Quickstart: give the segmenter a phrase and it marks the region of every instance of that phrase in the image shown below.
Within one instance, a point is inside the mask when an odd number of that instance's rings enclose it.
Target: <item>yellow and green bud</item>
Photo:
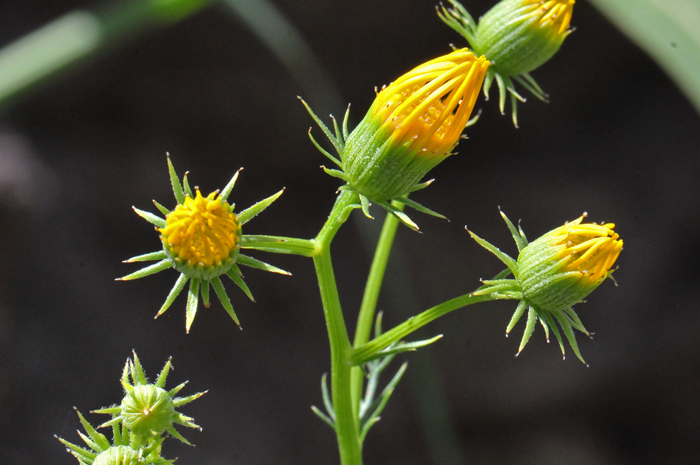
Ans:
[[[440,215],[405,197],[410,193],[425,187],[432,182],[419,183],[429,171],[453,153],[468,123],[489,66],[489,61],[484,57],[478,57],[465,48],[427,62],[415,68],[378,92],[374,102],[359,125],[350,134],[347,129],[348,112],[345,117],[342,134],[334,118],[334,135],[302,100],[306,108],[336,149],[340,160],[322,148],[309,133],[312,141],[318,149],[343,171],[325,169],[328,174],[344,180],[347,184],[340,189],[356,191],[359,195],[362,209],[370,217],[368,210],[369,202],[374,202],[397,216],[400,220],[413,229],[418,227],[402,212],[388,202],[394,200],[422,212],[444,218]]]
[[[285,271],[253,258],[239,253],[245,238],[242,234],[242,226],[268,207],[283,194],[284,189],[237,214],[233,211],[236,204],[229,204],[228,199],[236,183],[240,169],[222,191],[215,191],[204,197],[197,187],[194,194],[189,185],[186,173],[181,182],[168,156],[170,180],[177,205],[172,211],[154,201],[155,205],[164,217],[134,208],[137,214],[155,226],[160,235],[162,250],[137,256],[125,261],[127,263],[153,261],[157,263],[118,279],[123,280],[137,279],[172,268],[179,272],[180,276],[156,316],[160,316],[167,310],[189,282],[189,287],[186,311],[186,329],[188,333],[197,313],[200,295],[206,308],[210,305],[210,288],[212,287],[227,312],[240,328],[239,321],[220,278],[225,274],[253,301],[253,296],[244,280],[238,264],[281,274],[290,274]],[[252,237],[248,237],[249,242],[253,242]],[[254,244],[247,248],[255,248]]]
[[[508,298],[519,299],[520,303],[507,328],[507,336],[527,310],[528,314],[526,328],[519,348],[518,355],[528,342],[539,320],[544,329],[548,340],[550,328],[554,333],[564,354],[563,340],[559,331],[560,327],[578,358],[583,361],[572,328],[591,336],[571,306],[581,302],[607,278],[613,274],[613,267],[623,247],[623,242],[613,229],[615,225],[611,223],[583,223],[586,214],[551,231],[529,244],[521,228],[517,228],[501,213],[513,236],[519,251],[519,259],[515,260],[491,244],[470,232],[473,238],[505,263],[508,269],[494,280],[484,282],[484,286],[477,291],[475,295],[496,294]],[[512,273],[515,279],[503,279]]]
[[[495,78],[499,86],[501,113],[504,109],[506,92],[510,92],[513,112],[513,120],[517,127],[517,113],[516,100],[526,101],[515,89],[513,80],[519,83],[539,99],[546,101],[548,97],[539,86],[529,73],[548,61],[560,48],[564,40],[572,31],[569,27],[573,12],[575,0],[503,0],[492,8],[476,23],[466,9],[457,0],[449,0],[453,8],[440,7],[437,13],[443,21],[466,39],[475,53],[485,56],[492,63],[483,89],[487,96],[491,84]]]
[[[378,93],[373,104],[362,121],[347,139],[341,158],[343,171],[348,178],[348,183],[358,192],[375,201],[384,201],[402,196],[410,192],[432,168],[451,155],[470,117],[490,62],[483,57],[479,58],[465,48],[422,64],[402,76]]]

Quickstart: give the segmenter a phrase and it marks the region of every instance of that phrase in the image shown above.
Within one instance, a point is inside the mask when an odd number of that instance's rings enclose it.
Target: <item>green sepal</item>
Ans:
[[[157,379],[154,385],[159,388],[164,388],[165,382],[166,384],[167,377],[172,366],[172,357],[170,357],[159,374]]]
[[[138,279],[160,272],[172,267],[173,266],[169,259],[165,259],[157,263],[144,268],[138,271],[117,279],[115,280],[122,281],[126,281]]]
[[[569,343],[577,357],[580,361],[588,366],[582,356],[579,350],[577,342],[571,326],[567,320],[558,312],[552,312],[553,316],[558,320],[567,339],[568,339]]]
[[[173,404],[176,408],[191,402],[197,399],[206,394],[209,390],[201,392],[189,396],[176,398],[173,399]],[[200,426],[192,424],[192,418],[183,415],[179,415],[183,421],[183,425],[185,423],[190,423],[190,427],[198,428]]]
[[[520,230],[516,229],[514,225],[505,214],[501,211],[499,206],[499,212],[506,223],[512,235],[517,247],[519,253],[527,244],[527,240],[524,236],[524,233]]]
[[[185,172],[185,173],[183,177],[183,187],[185,195],[191,197],[189,198],[194,198],[194,196],[191,188],[188,181],[188,176],[189,172]]]
[[[556,323],[552,316],[549,312],[544,311],[543,314],[544,318],[546,318],[549,325],[552,329],[562,352],[562,356],[565,357],[565,347],[560,333]]]
[[[85,430],[88,434],[90,438],[94,443],[96,447],[86,442],[93,450],[104,450],[110,447],[111,445],[106,437],[100,433],[95,430],[92,426],[76,408],[76,411]]]
[[[237,258],[237,264],[247,266],[253,268],[259,269],[265,271],[286,275],[291,275],[291,273],[279,268],[251,257],[239,254]]]
[[[518,322],[528,307],[528,304],[524,301],[520,301],[507,327],[506,332],[506,338],[511,331]]]
[[[467,230],[471,237],[480,245],[492,253],[508,267],[513,274],[517,276],[518,272],[518,266],[516,261],[512,258],[503,252],[495,246],[486,241],[475,234],[467,228]]]
[[[157,209],[165,216],[166,216],[172,212],[156,201],[154,199],[153,202]]]
[[[320,146],[313,136],[311,132],[313,128],[309,128],[308,135],[310,139],[316,148],[325,156],[338,166],[341,166],[341,162],[335,157],[327,151]]]
[[[536,323],[538,319],[537,311],[532,307],[530,305],[529,309],[526,327],[522,337],[520,345],[516,357],[520,354],[528,342],[534,331]]]
[[[436,179],[430,179],[428,181],[414,185],[410,190],[410,192],[414,192],[425,188],[432,184],[435,180]]]
[[[183,443],[187,445],[192,446],[192,444],[185,438],[172,426],[171,426],[166,429],[168,433]]]
[[[348,104],[348,106],[344,116],[342,129],[343,131],[343,138],[346,139],[349,137],[348,124],[350,109],[351,104]]]
[[[211,283],[214,288],[216,294],[225,309],[229,315],[239,327],[240,330],[241,326],[239,320],[231,304],[230,300],[227,295],[223,285],[219,277],[211,279]]]
[[[154,318],[156,318],[164,313],[169,308],[180,293],[183,289],[189,278],[185,274],[180,274],[174,286],[171,290],[164,303]]]
[[[243,168],[238,169],[229,182],[225,187],[221,193],[221,200],[223,201],[227,201],[235,185],[238,178],[239,174],[243,169]]]
[[[240,272],[240,271],[235,264],[227,273],[229,277],[246,295],[253,303],[255,300],[249,288],[242,278]]]
[[[450,1],[454,8],[447,9],[444,5],[440,4],[440,7],[436,6],[436,11],[439,17],[443,22],[465,38],[471,46],[474,42],[474,35],[476,27],[476,24],[471,16],[465,8],[458,2],[451,0]]]
[[[208,280],[202,280],[200,292],[202,299],[203,304],[205,308],[209,308],[210,306],[210,297],[209,299],[210,293],[209,294],[210,288],[210,281]]]
[[[321,167],[324,171],[327,174],[331,176],[342,180],[346,182],[348,181],[348,179],[344,172],[339,170],[332,169],[328,169],[324,166],[322,165]]]
[[[152,213],[144,211],[132,206],[132,209],[141,217],[152,224],[159,228],[166,228],[166,220],[157,216]]]
[[[122,262],[123,263],[129,263],[150,261],[161,260],[168,258],[167,257],[166,253],[162,250],[153,252],[133,257],[129,259]]]
[[[360,199],[361,203],[361,207],[362,211],[366,217],[370,219],[374,219],[374,218],[370,213],[369,208],[371,204],[369,200],[365,195],[359,194]]]
[[[186,311],[186,333],[189,333],[189,331],[196,315],[198,307],[199,295],[199,289],[201,281],[199,278],[193,278],[190,282],[190,287],[187,298]]]
[[[84,463],[92,463],[98,454],[90,451],[80,446],[76,445],[57,436],[55,436],[62,444],[68,448],[68,451],[80,461],[81,465]]]
[[[268,207],[283,194],[285,189],[284,188],[275,194],[263,200],[258,202],[250,207],[242,211],[238,216],[241,225],[245,224],[253,218],[263,211]]]
[[[403,197],[395,199],[395,200],[420,212],[439,218],[447,220],[449,222],[448,218],[443,215],[436,212],[418,203],[413,200]]]
[[[169,153],[166,152],[168,166],[171,184],[173,189],[174,196],[178,204],[180,205],[184,204],[185,198],[185,194],[182,186],[171,161]]]
[[[398,209],[392,205],[386,202],[374,202],[378,205],[385,209],[388,213],[392,214],[398,218],[404,225],[415,231],[420,233],[419,228],[416,223],[411,220],[404,212]]]
[[[309,113],[313,119],[321,129],[330,141],[338,153],[341,157],[343,152],[343,147],[342,142],[337,139],[320,119],[316,115],[302,98],[298,97]]]

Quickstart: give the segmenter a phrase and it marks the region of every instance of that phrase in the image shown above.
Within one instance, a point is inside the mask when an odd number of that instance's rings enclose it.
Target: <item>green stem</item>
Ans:
[[[380,291],[399,222],[396,216],[392,214],[387,214],[381,231],[368,277],[358,319],[353,346],[357,349],[369,341],[376,308]],[[359,404],[363,393],[364,375],[359,367],[353,367],[351,385],[354,410],[359,412]],[[393,206],[400,210],[404,209],[404,204],[397,202],[392,202]]]
[[[384,349],[393,343],[399,341],[408,335],[436,319],[452,311],[475,303],[494,300],[498,300],[509,298],[502,295],[494,294],[477,295],[467,294],[452,299],[429,309],[407,320],[403,323],[395,327],[361,347],[355,349],[350,358],[351,362],[356,365],[363,363],[379,351]]]
[[[329,218],[314,241],[316,245],[316,251],[313,257],[326,320],[331,351],[331,384],[332,400],[336,419],[335,426],[341,462],[342,465],[362,465],[362,449],[359,433],[358,418],[353,407],[350,384],[352,367],[348,361],[352,349],[343,316],[332,265],[330,253],[330,245],[339,228],[347,218],[347,209],[358,201],[359,197],[355,192],[343,191],[338,197]]]

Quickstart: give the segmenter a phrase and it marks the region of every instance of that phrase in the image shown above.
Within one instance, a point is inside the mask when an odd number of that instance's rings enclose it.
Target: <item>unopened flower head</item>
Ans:
[[[558,326],[560,326],[578,358],[582,360],[572,328],[591,336],[571,306],[578,304],[614,272],[613,267],[623,247],[623,242],[613,229],[615,225],[611,223],[583,223],[586,214],[551,231],[529,244],[521,227],[516,228],[502,212],[519,250],[518,260],[513,259],[491,244],[470,232],[473,238],[481,245],[493,253],[506,264],[509,269],[495,280],[484,281],[484,285],[474,295],[489,295],[521,300],[506,331],[507,335],[528,309],[527,325],[518,352],[522,351],[534,331],[537,321],[541,322],[549,342],[549,330],[553,331],[564,353],[564,345]],[[503,279],[512,272],[514,279]]]
[[[168,156],[170,179],[177,204],[172,211],[154,201],[155,205],[165,218],[134,208],[137,214],[155,226],[160,234],[162,250],[133,257],[126,263],[153,261],[158,262],[118,280],[129,280],[138,279],[173,267],[181,274],[156,317],[165,313],[190,280],[186,311],[186,329],[188,333],[196,315],[200,296],[206,308],[210,306],[209,295],[211,286],[228,314],[240,326],[239,321],[219,276],[226,275],[253,301],[252,295],[242,276],[238,264],[282,274],[290,274],[285,271],[263,262],[239,253],[243,243],[242,226],[273,203],[285,190],[279,192],[236,214],[234,210],[235,204],[229,204],[228,199],[239,175],[240,169],[221,192],[217,190],[204,197],[198,188],[190,189],[186,173],[181,182]],[[253,244],[247,248],[256,248]]]
[[[193,421],[193,419],[178,412],[175,409],[200,397],[207,392],[202,392],[186,397],[174,397],[187,383],[183,383],[168,392],[164,388],[165,382],[171,367],[170,359],[164,366],[155,383],[148,383],[144,371],[138,358],[134,352],[133,361],[128,359],[124,368],[121,382],[125,391],[125,395],[120,405],[101,409],[94,412],[113,415],[113,419],[105,423],[100,427],[122,424],[131,433],[148,439],[161,436],[166,431],[172,436],[189,445],[190,443],[174,428],[175,424],[193,428],[199,428]]]
[[[343,170],[347,176],[350,186],[373,201],[384,201],[405,195],[435,166],[451,154],[468,122],[483,82],[489,63],[484,57],[478,58],[465,48],[422,64],[410,71],[379,92],[372,106],[359,126],[350,134],[341,158]]]
[[[463,6],[455,0],[449,0],[453,8],[440,7],[437,13],[443,21],[463,36],[468,42],[475,53],[483,55],[492,62],[483,90],[487,96],[491,84],[495,78],[499,86],[501,113],[504,109],[506,90],[511,94],[514,122],[517,126],[516,99],[526,101],[516,91],[512,80],[516,81],[538,98],[546,101],[548,96],[539,86],[529,73],[548,61],[560,48],[564,40],[573,31],[569,28],[573,12],[575,0],[503,0],[490,9],[477,23]]]

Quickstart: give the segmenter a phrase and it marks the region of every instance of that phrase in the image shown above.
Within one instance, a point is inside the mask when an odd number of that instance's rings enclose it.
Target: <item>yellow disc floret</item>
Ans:
[[[593,284],[607,276],[609,271],[617,259],[623,247],[623,242],[613,230],[615,225],[611,223],[603,224],[580,224],[584,217],[584,216],[555,230],[561,237],[559,245],[560,250],[555,258],[563,260],[562,271],[580,272],[585,282],[582,284]]]
[[[237,216],[226,201],[222,201],[218,191],[213,192],[204,198],[197,188],[194,200],[188,195],[183,204],[177,206],[175,210],[166,216],[166,228],[159,229],[166,251],[170,253],[171,257],[181,263],[196,267],[208,268],[220,265],[228,261],[237,253],[241,236],[241,228]]]

